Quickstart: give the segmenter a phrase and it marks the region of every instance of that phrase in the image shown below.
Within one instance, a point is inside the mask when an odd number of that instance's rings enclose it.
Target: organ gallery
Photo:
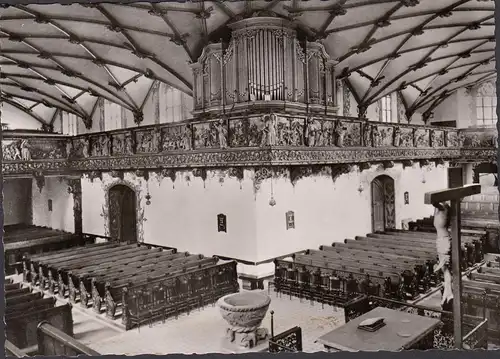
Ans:
[[[444,4],[420,1],[344,3],[314,0],[306,2],[245,1],[50,5],[16,5],[0,7],[1,65],[0,71],[7,351],[10,356],[202,353],[291,352],[438,349],[497,349],[500,342],[500,265],[495,71],[493,2]]]

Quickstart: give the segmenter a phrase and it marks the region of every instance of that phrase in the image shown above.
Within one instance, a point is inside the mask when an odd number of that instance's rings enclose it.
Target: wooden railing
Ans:
[[[296,326],[274,336],[269,339],[269,352],[273,353],[288,352],[296,353],[297,352],[302,352],[302,331],[300,327]]]
[[[89,348],[63,332],[46,322],[42,322],[37,326],[38,355],[51,356],[61,356],[70,357],[79,355],[94,356],[100,356],[101,354]]]
[[[7,358],[11,357],[20,358],[27,356],[27,354],[8,340],[5,340],[5,353]]]

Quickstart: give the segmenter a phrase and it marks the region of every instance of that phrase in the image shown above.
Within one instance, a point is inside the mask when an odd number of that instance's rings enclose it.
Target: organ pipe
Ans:
[[[336,111],[334,66],[322,44],[316,42],[298,41],[297,31],[288,20],[270,17],[252,17],[228,25],[231,35],[228,43],[211,43],[205,47],[197,62],[192,65],[194,80],[193,94],[195,102],[194,115],[204,112],[227,112],[226,106],[240,103],[238,109],[244,109],[244,102],[266,102],[271,106],[286,102],[297,111],[306,111],[309,106],[316,112],[330,111]]]

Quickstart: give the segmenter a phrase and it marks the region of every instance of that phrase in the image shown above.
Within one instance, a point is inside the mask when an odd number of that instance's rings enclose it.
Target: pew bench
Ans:
[[[232,261],[227,263],[209,265],[201,269],[195,269],[182,273],[144,283],[131,285],[124,288],[122,294],[122,321],[127,330],[135,326],[139,326],[144,323],[150,323],[154,320],[164,320],[175,315],[176,319],[182,312],[190,312],[193,308],[215,303],[218,299],[228,294],[239,292],[239,286],[237,281],[236,262]]]
[[[199,270],[217,263],[217,259],[213,258],[206,258],[196,261],[188,262],[178,266],[172,266],[167,273],[166,268],[160,268],[122,279],[115,281],[107,281],[104,285],[104,296],[96,297],[93,296],[99,294],[99,287],[94,280],[92,288],[93,300],[93,309],[100,314],[101,308],[100,306],[104,298],[106,305],[106,316],[114,319],[118,306],[121,306],[123,288],[134,285],[140,285],[152,281],[163,279],[170,276],[196,269]]]
[[[43,309],[35,309],[27,311],[10,316],[6,316],[5,320],[6,324],[6,331],[7,339],[20,349],[36,346],[37,344],[36,326],[42,321],[46,321],[57,327],[69,335],[73,336],[73,322],[71,310],[71,306],[68,304],[66,305]]]

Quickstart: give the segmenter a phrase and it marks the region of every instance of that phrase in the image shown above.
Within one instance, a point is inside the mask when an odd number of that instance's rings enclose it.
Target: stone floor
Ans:
[[[150,327],[146,326],[94,342],[89,347],[103,354],[116,354],[135,355],[147,353],[152,354],[172,354],[176,353],[191,354],[201,354],[217,352],[226,353],[232,353],[223,344],[222,340],[226,327],[226,323],[222,318],[217,306],[209,306],[188,315],[183,315],[177,319],[171,319],[163,323],[159,322]],[[276,334],[296,326],[301,326],[303,337],[303,352],[309,352],[323,351],[323,347],[315,342],[317,338],[344,323],[344,313],[342,309],[335,310],[331,307],[326,306],[322,308],[317,302],[312,305],[308,302],[286,296],[279,297],[272,293],[271,297],[272,301],[267,315],[263,322],[263,327],[270,328],[270,311],[274,310],[274,330]]]
[[[120,354],[129,355],[152,354],[173,354],[177,353],[190,354],[201,354],[217,352],[224,353],[233,353],[224,343],[223,338],[226,327],[226,323],[222,318],[217,306],[209,306],[181,316],[177,319],[173,318],[168,320],[164,323],[158,322],[152,325],[125,331],[120,319],[110,320],[103,315],[95,314],[91,309],[84,309],[78,304],[73,306],[74,335],[76,339],[102,354]],[[263,327],[270,329],[270,312],[274,310],[274,329],[275,335],[296,326],[302,327],[303,343],[303,352],[311,352],[324,351],[322,345],[315,343],[316,339],[344,323],[344,310],[315,303],[284,295],[280,296],[271,291],[271,304],[266,317],[263,322]],[[440,309],[441,292],[438,290],[417,300],[417,304]],[[68,301],[58,298],[58,303],[63,304]],[[20,276],[14,276],[14,281],[21,281]]]

